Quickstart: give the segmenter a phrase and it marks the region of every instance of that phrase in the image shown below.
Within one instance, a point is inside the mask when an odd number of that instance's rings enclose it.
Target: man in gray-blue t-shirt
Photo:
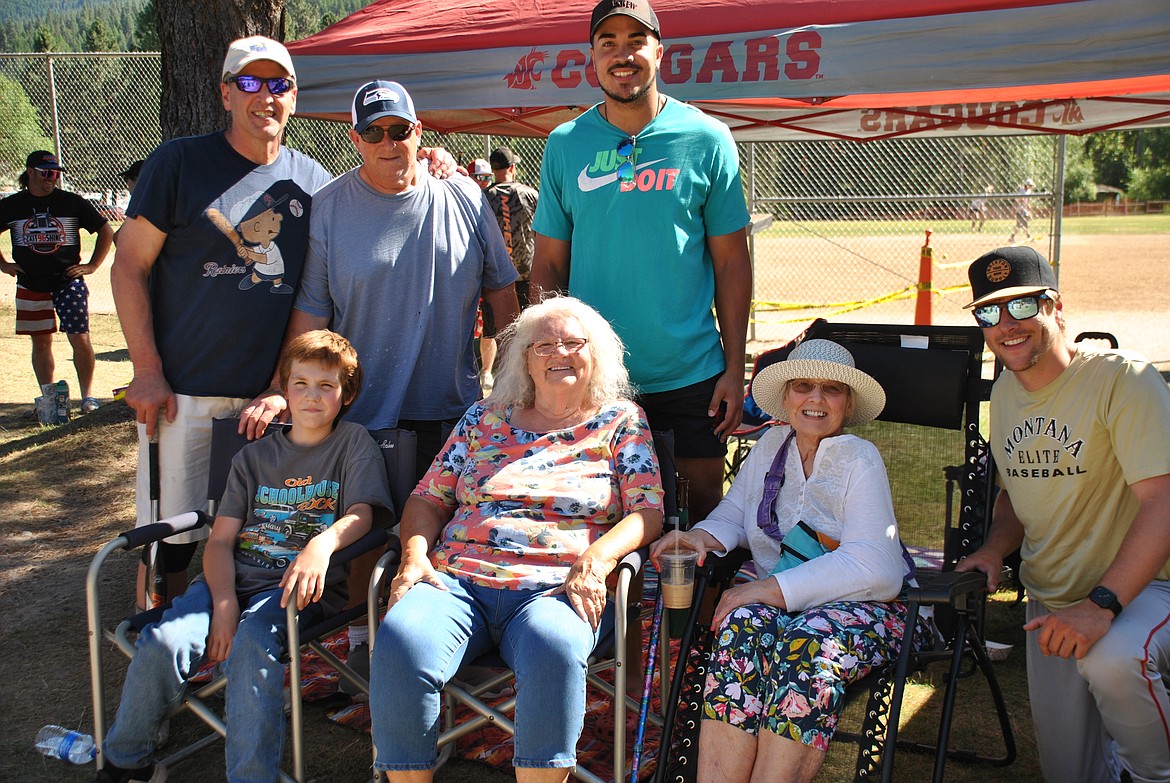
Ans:
[[[409,95],[397,82],[375,81],[362,86],[354,97],[350,135],[364,162],[321,189],[314,197],[308,253],[286,340],[308,330],[329,326],[354,343],[365,368],[365,388],[345,418],[373,430],[400,427],[418,432],[418,478],[441,447],[445,423],[450,427],[479,396],[479,383],[473,348],[477,308],[481,295],[502,329],[519,311],[513,283],[518,278],[492,211],[475,182],[459,175],[442,181],[429,176],[415,158],[422,130]]]

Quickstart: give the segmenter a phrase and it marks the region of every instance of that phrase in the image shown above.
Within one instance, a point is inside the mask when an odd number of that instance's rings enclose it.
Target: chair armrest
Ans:
[[[949,605],[957,609],[967,609],[971,600],[986,592],[987,580],[986,576],[979,572],[966,572],[951,571],[932,575],[919,586],[907,588],[907,600],[925,605]]]
[[[120,537],[126,539],[123,549],[130,550],[160,541],[173,535],[197,529],[211,524],[212,520],[209,515],[201,511],[192,511],[123,532]]]
[[[629,569],[632,575],[640,572],[649,556],[649,546],[644,546],[626,555],[617,565],[614,570],[615,575],[620,569]]]
[[[738,547],[723,555],[708,553],[702,569],[706,571],[708,583],[724,581],[733,578],[736,574],[751,557],[750,549]]]
[[[344,564],[361,555],[384,546],[398,546],[398,537],[392,536],[384,527],[374,527],[358,540],[332,554],[330,558],[330,566]],[[392,538],[394,543],[389,543]]]

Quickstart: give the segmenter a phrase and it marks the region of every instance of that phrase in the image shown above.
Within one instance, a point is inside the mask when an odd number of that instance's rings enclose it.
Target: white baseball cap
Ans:
[[[222,69],[221,81],[226,81],[229,77],[237,75],[250,63],[263,60],[271,61],[279,65],[295,80],[295,70],[288,50],[279,42],[263,36],[252,36],[233,41],[229,45]]]

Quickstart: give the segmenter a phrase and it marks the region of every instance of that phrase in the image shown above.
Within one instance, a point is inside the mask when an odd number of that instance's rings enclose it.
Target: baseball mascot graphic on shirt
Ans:
[[[270,292],[276,294],[291,294],[294,289],[283,281],[285,270],[283,258],[276,240],[280,233],[283,216],[276,209],[289,199],[287,195],[277,198],[269,193],[262,193],[252,200],[243,215],[235,224],[215,208],[208,208],[207,213],[208,217],[234,245],[239,256],[252,271],[239,282],[240,290],[248,290],[263,281],[269,281],[271,285]],[[244,206],[248,202],[241,202],[233,212]]]

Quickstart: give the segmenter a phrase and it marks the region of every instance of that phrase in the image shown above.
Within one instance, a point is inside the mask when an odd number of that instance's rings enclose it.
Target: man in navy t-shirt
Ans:
[[[306,252],[312,194],[332,177],[319,163],[280,144],[286,123],[295,109],[297,86],[292,60],[283,44],[257,35],[230,43],[225,59],[220,87],[221,102],[232,118],[227,131],[166,141],[145,161],[121,231],[111,275],[114,296],[135,373],[125,396],[139,421],[138,523],[150,522],[146,443],[157,436],[159,444],[160,514],[164,517],[205,506],[211,419],[234,416],[270,383]],[[170,538],[161,549],[161,569],[167,573],[167,591],[172,597],[185,589],[187,567],[200,535]],[[139,578],[139,604],[146,605],[144,568]]]

